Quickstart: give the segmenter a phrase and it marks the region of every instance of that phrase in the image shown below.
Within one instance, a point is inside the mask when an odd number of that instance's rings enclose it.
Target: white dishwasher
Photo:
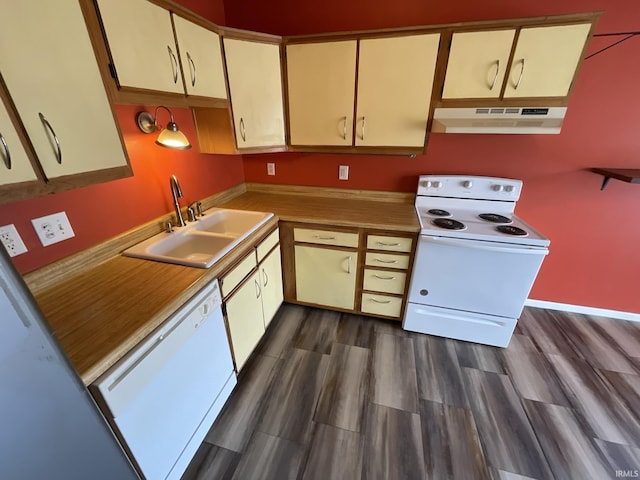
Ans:
[[[236,383],[230,350],[221,310],[221,299],[217,279],[196,295],[151,335],[98,379],[94,385],[108,407],[112,424],[118,431],[139,470],[147,480],[179,479],[184,472]]]

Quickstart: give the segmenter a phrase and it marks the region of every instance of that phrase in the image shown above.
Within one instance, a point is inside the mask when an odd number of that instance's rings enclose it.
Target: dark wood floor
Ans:
[[[370,318],[285,304],[275,318],[258,350],[241,374],[238,385],[183,478],[188,479],[320,479],[324,480],[385,479],[484,479],[501,480],[546,479],[615,479],[640,471],[640,324],[526,307],[507,350],[402,331],[400,325]]]

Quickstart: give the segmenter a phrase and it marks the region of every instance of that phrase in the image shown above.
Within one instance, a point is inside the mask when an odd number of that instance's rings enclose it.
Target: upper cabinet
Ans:
[[[475,32],[459,32],[452,35],[449,59],[446,68],[446,76],[442,95],[442,99],[475,98],[499,98],[502,88],[515,34],[515,29]]]
[[[221,46],[218,34],[193,23],[181,17],[174,15],[173,17],[183,71],[187,95],[194,95],[217,98],[227,98],[226,85],[223,66]]]
[[[236,145],[239,150],[246,148],[285,146],[285,128],[280,53],[280,44],[266,43],[228,38],[224,38],[224,47],[234,125]]]
[[[4,104],[0,101],[0,186],[9,185],[25,182],[33,182],[38,180],[30,159],[23,145],[19,134],[13,123],[9,113]]]
[[[119,88],[151,91],[216,98],[227,98],[219,35],[174,14],[175,36],[171,13],[167,10],[146,0],[97,0],[100,17],[105,34],[112,63],[111,69]]]
[[[290,127],[290,145],[351,146],[353,141],[353,119],[355,92],[357,40],[296,44],[286,45],[289,117]]]
[[[290,144],[295,146],[402,147],[414,147],[421,150],[424,145],[440,36],[435,34],[397,36],[328,42],[290,44],[286,46],[290,134]]]
[[[53,2],[45,0],[34,0],[29,2],[4,2],[0,10],[0,16],[11,19],[0,30],[0,72],[16,114],[14,126],[28,135],[25,145],[37,160],[34,165],[40,173],[40,186],[37,191],[28,190],[31,195],[127,176],[131,172],[111,107],[106,94],[80,5],[76,0],[65,0]],[[20,148],[14,138],[9,150],[14,152],[17,166]],[[21,192],[8,200],[23,198],[27,193]],[[9,129],[6,117],[2,120],[4,129]]]
[[[117,81],[119,86],[184,94],[180,64],[170,14],[167,10],[144,0],[97,0],[100,14],[113,64]]]
[[[439,44],[440,34],[428,34],[391,38],[361,39],[359,49],[357,99],[355,142],[355,146],[405,146],[422,148],[424,144]]]
[[[521,28],[505,88],[504,98],[519,97],[564,97],[568,95],[591,28],[591,23],[571,25],[528,28]]]
[[[469,99],[564,98],[568,96],[587,42],[595,16],[586,21],[556,25],[524,25],[476,31],[456,31],[452,33],[450,47],[442,93],[442,101]]]

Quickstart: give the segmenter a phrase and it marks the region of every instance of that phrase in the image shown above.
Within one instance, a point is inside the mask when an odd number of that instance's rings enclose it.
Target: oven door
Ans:
[[[547,248],[463,239],[438,237],[422,235],[419,240],[409,296],[409,301],[413,303],[518,319],[545,255],[549,252]]]

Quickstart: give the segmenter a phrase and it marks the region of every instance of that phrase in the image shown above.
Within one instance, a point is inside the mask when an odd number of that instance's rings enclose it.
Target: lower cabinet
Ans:
[[[259,275],[259,271],[254,271],[242,284],[234,294],[226,302],[226,313],[237,371],[240,370],[265,332]]]
[[[279,236],[278,230],[274,230],[264,240],[260,242],[242,259],[222,277],[222,287],[224,307],[236,370],[240,371],[262,337],[267,327],[283,302],[283,286],[280,248],[278,244]]]
[[[357,259],[358,255],[357,251],[349,251],[298,245],[295,246],[296,283],[297,299],[302,302],[327,306],[350,310],[354,309],[355,303],[356,277]]]
[[[402,316],[406,302],[411,267],[418,233],[402,232],[391,232],[361,228],[349,228],[281,222],[283,257],[283,265],[285,269],[285,281],[284,288],[286,301],[399,320]]]

